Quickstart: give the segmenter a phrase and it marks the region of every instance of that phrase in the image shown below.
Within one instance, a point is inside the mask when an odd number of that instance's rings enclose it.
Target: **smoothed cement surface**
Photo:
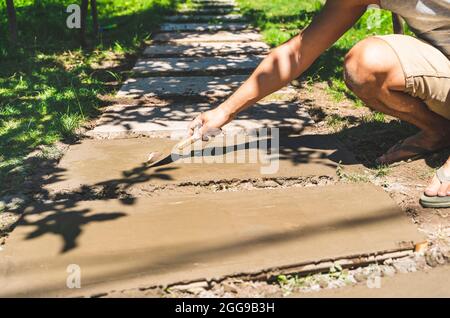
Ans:
[[[165,23],[160,26],[160,31],[165,32],[180,32],[184,31],[205,32],[212,32],[224,30],[231,31],[239,31],[251,28],[248,24],[244,23],[223,23],[219,24],[203,23]]]
[[[192,104],[182,103],[171,103],[170,105],[158,107],[142,106],[113,105],[109,107],[103,112],[94,129],[87,134],[100,138],[122,138],[130,135],[163,136],[170,137],[171,131],[183,130],[187,131],[188,126],[191,121],[202,112],[210,110],[212,105],[208,103],[196,103]],[[228,133],[235,132],[249,133],[257,129],[266,127],[277,128],[281,130],[299,132],[303,130],[305,126],[313,123],[309,115],[299,103],[291,102],[273,101],[275,102],[260,102],[239,114],[235,120],[223,127],[224,131]]]
[[[247,42],[262,41],[262,36],[257,32],[249,30],[243,30],[238,32],[225,31],[221,31],[213,33],[191,32],[179,32],[175,33],[171,32],[163,32],[155,35],[152,40],[155,42],[182,43],[203,42],[201,43],[214,42]]]
[[[450,298],[450,265],[430,269],[426,272],[422,271],[404,274],[397,274],[391,277],[381,277],[381,288],[369,288],[364,284],[359,284],[355,286],[336,289],[326,290],[319,292],[314,292],[306,294],[296,294],[292,297],[305,297],[318,298],[322,297],[343,298]]]
[[[83,140],[80,144],[72,145],[58,165],[58,171],[46,188],[52,191],[64,191],[77,189],[83,186],[95,187],[122,188],[133,193],[142,189],[148,189],[152,185],[168,185],[195,182],[258,178],[333,176],[340,161],[345,166],[357,166],[354,158],[346,151],[339,148],[334,136],[321,136],[307,135],[296,137],[281,136],[279,155],[268,156],[264,143],[269,137],[257,137],[236,135],[228,137],[219,136],[207,145],[195,144],[195,150],[204,149],[203,153],[191,153],[187,151],[179,158],[174,156],[175,161],[167,160],[159,166],[149,167],[145,165],[150,153],[161,152],[169,154],[177,140],[154,138],[143,138],[100,140]]]
[[[369,184],[350,184],[329,187],[299,188],[213,193],[134,199],[61,202],[29,207],[24,218],[9,238],[1,254],[0,263],[1,296],[75,296],[112,290],[169,284],[187,280],[208,279],[239,273],[255,272],[270,268],[328,259],[398,249],[400,242],[422,241],[415,227],[384,191]],[[66,284],[69,264],[76,264],[81,270],[81,289],[67,289]]]
[[[263,54],[269,52],[269,46],[263,42],[251,42],[247,43],[235,42],[211,42],[209,43],[166,44],[153,45],[146,48],[144,52],[145,56],[153,57],[168,56],[219,56],[226,55]]]
[[[195,57],[173,58],[147,59],[142,59],[138,60],[132,71],[136,73],[150,75],[163,75],[167,73],[173,74],[180,73],[188,74],[194,72],[214,72],[227,71],[231,72],[236,71],[248,71],[248,73],[255,69],[262,60],[264,56],[246,55],[234,55],[236,56],[208,57]]]

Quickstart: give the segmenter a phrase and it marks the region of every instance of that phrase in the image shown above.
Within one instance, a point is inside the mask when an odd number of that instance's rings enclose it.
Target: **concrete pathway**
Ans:
[[[341,258],[360,258],[391,252],[412,250],[415,243],[423,240],[409,218],[398,208],[384,191],[370,184],[341,184],[335,172],[343,166],[350,172],[359,172],[361,168],[350,153],[340,147],[335,136],[308,135],[304,129],[313,122],[297,99],[297,89],[289,86],[270,96],[226,126],[224,135],[203,146],[165,160],[154,168],[146,164],[149,153],[170,151],[189,123],[196,115],[220,103],[241,84],[269,51],[257,30],[248,28],[231,1],[196,1],[199,8],[169,18],[134,68],[132,74],[117,94],[120,103],[108,107],[86,139],[70,148],[45,186],[49,198],[43,201],[31,203],[24,218],[12,234],[0,255],[0,296],[22,295],[84,296],[109,290],[172,284],[182,281],[208,280],[245,273],[253,273],[298,265],[312,266],[319,261]],[[69,289],[66,284],[73,268],[81,270],[81,289]],[[263,135],[260,128],[280,128],[280,134]]]

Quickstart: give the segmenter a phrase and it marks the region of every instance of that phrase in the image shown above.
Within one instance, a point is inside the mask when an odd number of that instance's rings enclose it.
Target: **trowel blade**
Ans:
[[[150,153],[147,159],[146,163],[148,167],[154,167],[166,164],[173,162],[172,157],[172,152],[175,148],[173,143],[167,143],[167,144],[157,151],[153,152]]]

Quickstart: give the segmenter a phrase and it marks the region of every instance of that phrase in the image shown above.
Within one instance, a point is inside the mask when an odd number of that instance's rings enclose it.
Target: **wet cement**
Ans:
[[[120,289],[165,285],[199,279],[211,279],[239,273],[250,273],[281,266],[313,262],[320,260],[405,248],[405,242],[422,240],[415,227],[384,191],[369,184],[350,184],[321,187],[178,195],[162,198],[138,198],[131,200],[111,200],[52,202],[41,205],[30,205],[23,219],[11,236],[1,254],[0,265],[1,296],[75,296]],[[69,270],[77,269],[69,264],[81,268],[81,289],[68,289],[66,283]]]
[[[338,144],[333,136],[315,136],[281,137],[279,155],[268,156],[266,151],[255,149],[264,147],[263,143],[256,144],[255,140],[262,142],[268,138],[237,135],[230,138],[218,137],[210,143],[203,146],[204,153],[197,153],[188,151],[175,161],[169,158],[156,167],[149,167],[145,165],[150,153],[158,152],[169,153],[178,140],[154,138],[118,139],[104,140],[84,140],[80,144],[72,145],[57,167],[58,172],[45,188],[53,192],[70,191],[86,186],[111,188],[124,187],[129,190],[147,189],[151,185],[172,185],[197,182],[257,178],[326,176],[334,177],[339,162],[350,167],[359,167],[351,155],[346,151],[338,148]],[[201,146],[198,142],[194,147]],[[222,147],[225,143],[227,148]]]

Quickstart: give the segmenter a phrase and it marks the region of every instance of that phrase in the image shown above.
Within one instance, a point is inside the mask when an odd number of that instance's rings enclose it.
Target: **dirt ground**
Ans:
[[[355,107],[354,103],[348,99],[338,102],[325,93],[326,84],[320,83],[300,90],[300,100],[302,100],[316,123],[313,127],[308,127],[309,131],[315,134],[336,134],[347,149],[351,151],[360,162],[367,168],[366,175],[342,176],[350,181],[367,181],[383,187],[404,211],[413,218],[415,223],[426,232],[432,232],[439,228],[448,228],[450,224],[450,211],[446,209],[425,209],[419,204],[419,199],[435,172],[447,159],[450,154],[450,149],[433,154],[423,159],[411,162],[402,162],[386,167],[378,167],[374,165],[375,159],[381,155],[397,142],[413,134],[417,131],[415,127],[401,122],[394,118],[385,115],[383,122],[375,120],[372,112],[366,107]]]

